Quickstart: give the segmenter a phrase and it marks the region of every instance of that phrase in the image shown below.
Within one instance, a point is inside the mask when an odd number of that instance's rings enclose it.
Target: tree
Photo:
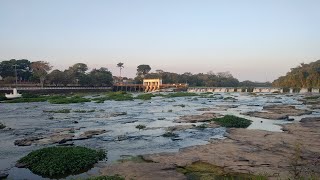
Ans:
[[[91,81],[90,85],[97,86],[111,86],[113,81],[112,77],[112,73],[106,68],[102,67],[99,69],[93,69],[89,74],[89,76],[87,80],[91,80]]]
[[[69,67],[68,71],[69,77],[73,83],[78,84],[78,82],[79,82],[82,77],[83,79],[83,77],[88,69],[88,66],[86,64],[82,63],[77,63],[73,65],[74,66]]]
[[[44,82],[48,73],[51,69],[52,68],[49,63],[49,62],[40,61],[36,61],[31,63],[31,67],[33,75],[35,78],[40,80],[41,87],[45,86],[44,85]]]
[[[117,66],[120,70],[120,80],[121,78],[121,72],[122,68],[124,68],[123,64],[124,66],[124,63],[120,62],[117,64]]]
[[[31,63],[29,60],[25,59],[18,60],[12,59],[7,61],[2,61],[0,64],[0,76],[4,77],[2,78],[9,77],[15,77],[15,67],[13,66],[16,66],[17,72],[17,79],[21,81],[22,80],[27,81],[25,80],[29,80],[32,75],[31,69],[30,67]]]
[[[141,64],[143,65],[139,65],[137,68],[137,75],[140,76],[144,76],[150,72],[151,68],[149,65]]]

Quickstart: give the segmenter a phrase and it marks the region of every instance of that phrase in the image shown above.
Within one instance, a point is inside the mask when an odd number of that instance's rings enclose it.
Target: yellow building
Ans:
[[[158,79],[160,78],[156,79],[145,79],[143,80],[143,84],[145,88],[145,92],[150,92],[158,90],[160,90],[160,85],[162,85],[162,79]]]

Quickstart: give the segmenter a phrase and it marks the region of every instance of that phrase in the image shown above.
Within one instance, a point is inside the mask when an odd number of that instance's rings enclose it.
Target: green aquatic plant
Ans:
[[[72,112],[81,113],[88,113],[95,112],[95,110],[75,110]]]
[[[73,97],[69,97],[53,98],[49,98],[49,102],[52,104],[67,104],[80,103],[89,102],[92,100],[78,96],[71,96]]]
[[[146,100],[150,100],[153,98],[151,97],[156,97],[156,96],[150,93],[146,93],[148,94],[140,94],[136,97],[134,98],[137,99]]]
[[[233,115],[227,115],[221,118],[215,118],[211,120],[213,121],[220,125],[224,127],[231,128],[246,128],[251,125],[252,121],[247,119],[238,117]]]
[[[30,169],[33,173],[47,177],[60,177],[67,176],[72,174],[76,174],[82,171],[90,168],[96,163],[100,160],[106,159],[106,153],[101,150],[95,150],[84,147],[77,146],[75,147],[49,147],[37,150],[30,153],[26,156],[17,161],[19,162],[17,163],[25,165],[26,168]]]

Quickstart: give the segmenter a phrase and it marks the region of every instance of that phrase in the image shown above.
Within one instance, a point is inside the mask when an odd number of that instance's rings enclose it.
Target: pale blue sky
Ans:
[[[42,60],[48,61],[57,68],[63,69],[77,62],[87,63],[91,68],[101,66],[109,68],[115,75],[119,74],[116,64],[121,61],[125,64],[124,74],[133,78],[138,64],[149,64],[153,70],[160,69],[181,73],[186,72],[195,73],[213,71],[213,72],[228,71],[241,80],[249,79],[263,81],[268,80],[270,81],[285,73],[292,67],[296,66],[301,62],[309,62],[320,59],[320,0],[49,0],[0,0],[0,60],[26,58],[32,61]]]

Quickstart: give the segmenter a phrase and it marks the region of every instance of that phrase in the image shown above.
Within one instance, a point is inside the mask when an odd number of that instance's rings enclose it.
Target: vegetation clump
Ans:
[[[4,94],[0,94],[0,101],[6,100],[6,98]]]
[[[30,153],[26,156],[22,158],[17,163],[22,164],[36,174],[42,175],[46,177],[61,177],[79,173],[80,171],[89,169],[97,162],[104,159],[106,157],[106,153],[100,149],[99,151],[83,147],[75,146],[77,147],[49,147],[34,151]]]
[[[79,96],[65,97],[62,96],[61,98],[50,98],[49,101],[51,104],[65,104],[80,103],[89,102],[92,100],[84,98]]]
[[[216,118],[211,120],[213,121],[224,127],[231,128],[246,128],[251,125],[251,123],[252,121],[247,119],[238,117],[233,115],[227,115],[221,118]]]
[[[136,128],[140,130],[143,129],[147,128],[146,127],[145,125],[137,125]]]
[[[62,109],[60,110],[43,110],[43,112],[50,113],[69,113],[72,111],[69,109]]]
[[[135,99],[132,96],[132,94],[121,91],[117,91],[119,92],[110,92],[105,95],[107,96],[91,99],[97,103],[103,103],[103,102],[108,100],[121,101],[131,101]]]
[[[149,93],[147,94],[139,94],[135,99],[147,100],[151,100],[153,96],[154,97],[157,97],[153,94]]]
[[[206,124],[203,124],[196,126],[196,129],[198,129],[202,130],[208,128],[208,125]]]
[[[102,176],[92,177],[85,180],[125,180],[125,178],[118,175],[113,175],[115,176]]]

